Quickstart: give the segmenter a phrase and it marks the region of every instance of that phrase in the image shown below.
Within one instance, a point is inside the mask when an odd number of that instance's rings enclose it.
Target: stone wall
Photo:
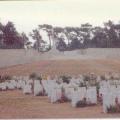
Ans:
[[[30,50],[26,51],[22,49],[0,49],[0,67],[5,67],[13,65],[22,64],[28,63],[41,60],[47,60],[64,59],[101,59],[106,58],[104,59],[113,58],[120,58],[120,48],[88,48],[90,49],[82,50],[69,51],[62,53],[64,52],[60,52],[59,54],[58,50],[56,53],[50,51],[43,54],[39,53],[38,52],[34,50]]]

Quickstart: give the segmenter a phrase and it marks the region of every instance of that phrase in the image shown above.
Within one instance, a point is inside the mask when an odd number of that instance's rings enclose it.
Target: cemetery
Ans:
[[[101,0],[100,3],[93,0],[93,2],[83,2],[83,0],[71,0],[68,2],[61,0],[55,3],[42,0],[41,3],[37,1],[35,3],[24,1],[18,3],[14,1],[13,6],[7,0],[8,4],[4,2],[0,5],[0,83],[0,118],[9,119],[17,118],[21,119],[26,118],[92,118],[120,118],[120,22],[117,18],[118,14],[119,2],[109,1],[104,2]]]
[[[120,75],[117,73],[110,73],[102,75],[97,75],[93,73],[86,74],[86,75],[81,74],[77,76],[69,76],[65,75],[59,76],[47,76],[46,78],[41,75],[34,73],[33,73],[28,76],[19,76],[1,75],[0,80],[0,93],[5,92],[10,92],[21,91],[21,95],[26,96],[40,97],[42,98],[47,97],[48,100],[44,102],[47,102],[54,105],[54,104],[58,104],[62,106],[62,104],[68,104],[68,102],[70,107],[71,105],[71,109],[75,109],[73,108],[80,109],[89,108],[91,109],[98,106],[101,106],[100,113],[107,115],[116,114],[119,116],[120,110]]]

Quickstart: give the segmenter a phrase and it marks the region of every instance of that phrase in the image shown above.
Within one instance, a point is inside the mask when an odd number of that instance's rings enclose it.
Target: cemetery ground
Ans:
[[[47,96],[41,96],[25,95],[21,92],[23,91],[16,90],[12,90],[14,91],[1,91],[0,94],[0,118],[116,118],[120,117],[120,114],[106,114],[102,112],[102,105],[91,106],[82,108],[73,108],[69,102],[65,103],[56,103],[52,104],[48,99]],[[60,74],[66,74],[64,73],[71,75],[82,73],[86,73],[93,72],[97,74],[103,74],[107,72],[120,72],[120,59],[93,59],[88,60],[62,60],[40,61],[26,64],[22,65],[17,65],[0,69],[0,74],[21,75],[28,75],[33,72],[35,72],[47,75],[53,74],[51,75]]]
[[[18,76],[23,75],[29,75],[34,72],[39,74],[46,75],[71,75],[86,74],[92,72],[99,75],[104,74],[110,72],[120,72],[120,59],[114,58],[115,59],[109,58],[105,58],[107,59],[87,59],[69,60],[42,60],[35,62],[24,64],[15,65],[8,67],[4,68],[0,68],[0,75],[14,75]]]
[[[48,96],[41,96],[25,95],[21,92],[23,91],[16,90],[12,90],[14,91],[2,91],[0,95],[0,118],[115,118],[120,117],[120,114],[106,114],[102,112],[102,106],[98,105],[96,106],[92,106],[81,108],[73,108],[69,102],[67,103],[53,103],[55,104],[50,103],[47,97]]]

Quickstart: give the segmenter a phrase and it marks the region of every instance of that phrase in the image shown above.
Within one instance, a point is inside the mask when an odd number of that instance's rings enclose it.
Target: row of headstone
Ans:
[[[10,80],[8,81],[7,81],[0,83],[0,90],[3,91],[8,90],[21,89],[22,90],[24,94],[32,94],[33,92],[34,96],[41,94],[43,92],[43,88],[39,80],[33,80],[35,81],[31,80]]]
[[[112,91],[107,92],[103,94],[103,112],[106,113],[108,112],[108,108],[110,108],[110,106],[116,107],[117,110],[117,105],[119,104],[120,106],[120,88],[118,92],[117,88],[114,92],[112,88]]]
[[[50,83],[48,88],[47,87],[48,86],[46,82],[46,87],[44,85],[44,89],[45,87],[47,91],[48,90],[48,98],[50,99],[51,103],[54,103],[60,100],[64,92],[64,96],[70,101],[71,101],[72,106],[75,106],[78,101],[84,99],[82,98],[86,98],[87,103],[90,104],[97,104],[97,94],[96,87],[90,87],[86,89],[86,87],[80,87],[74,84],[73,83],[73,82],[68,84],[64,83],[58,84],[54,83],[50,85]]]
[[[24,94],[32,94],[35,96],[44,94],[48,96],[48,100],[49,99],[51,103],[54,103],[60,100],[63,96],[64,93],[64,95],[71,103],[73,107],[76,107],[77,102],[78,102],[84,99],[85,97],[87,105],[88,104],[97,104],[97,94],[96,87],[87,87],[89,88],[83,87],[79,87],[79,84],[82,80],[76,78],[72,78],[72,80],[68,84],[63,82],[59,84],[55,81],[57,80],[41,80],[43,81],[35,80],[29,80],[28,78],[24,79],[22,78],[19,80],[11,80],[0,83],[0,90],[9,90],[20,89],[22,90]],[[109,105],[114,105],[116,104],[115,101],[117,97],[119,104],[120,102],[120,87],[118,84],[117,88],[115,85],[111,85],[110,82],[111,81],[107,81],[103,80],[105,81],[100,81],[100,85],[99,94],[102,94],[103,98],[103,111],[106,112],[107,112],[107,108],[111,106]],[[117,83],[117,80],[116,81]]]
[[[19,87],[17,82],[14,80],[9,80],[11,81],[7,81],[0,83],[0,89],[1,91],[10,90],[17,89],[15,88]]]
[[[81,81],[77,79],[71,80],[71,82],[69,84],[65,83],[58,84],[57,85],[56,80],[43,80],[42,79],[41,84],[39,80],[28,80],[28,78],[26,78],[26,80],[22,78],[20,79],[22,80],[12,80],[1,83],[0,84],[0,88],[1,90],[5,90],[10,89],[8,90],[15,89],[22,89],[23,93],[26,94],[34,94],[34,96],[35,96],[39,95],[43,93],[43,89],[45,93],[45,94],[49,96],[48,97],[52,103],[53,103],[59,100],[62,96],[62,92],[63,92],[62,90],[64,89],[64,94],[67,99],[71,101],[73,101],[71,100],[75,97],[72,96],[74,96],[76,92],[76,91],[74,90],[79,89],[77,90],[78,94],[82,95],[83,93],[77,84],[79,84]]]
[[[105,81],[100,84],[99,95],[103,96],[102,97],[103,105],[103,112],[105,113],[110,112],[108,110],[111,106],[116,107],[117,110],[117,104],[120,104],[120,85],[115,84],[117,85],[112,84],[112,86],[110,82],[112,81]]]
[[[78,102],[83,100],[86,99],[86,104],[90,105],[91,104],[97,104],[97,94],[96,87],[90,87],[86,89],[86,87],[79,87],[79,89],[73,92],[72,95],[72,106],[75,107],[76,107],[77,103]]]

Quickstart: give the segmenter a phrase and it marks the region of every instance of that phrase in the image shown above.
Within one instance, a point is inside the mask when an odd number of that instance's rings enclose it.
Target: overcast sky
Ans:
[[[85,23],[88,22],[94,25],[102,25],[103,23],[104,22],[110,19],[116,22],[120,21],[120,0],[42,0],[40,1],[1,1],[0,4],[0,20],[2,23],[6,23],[8,20],[13,21],[18,31],[23,32],[21,31],[29,32],[39,24],[44,24],[44,23],[53,25],[58,26],[80,26],[81,23]]]

